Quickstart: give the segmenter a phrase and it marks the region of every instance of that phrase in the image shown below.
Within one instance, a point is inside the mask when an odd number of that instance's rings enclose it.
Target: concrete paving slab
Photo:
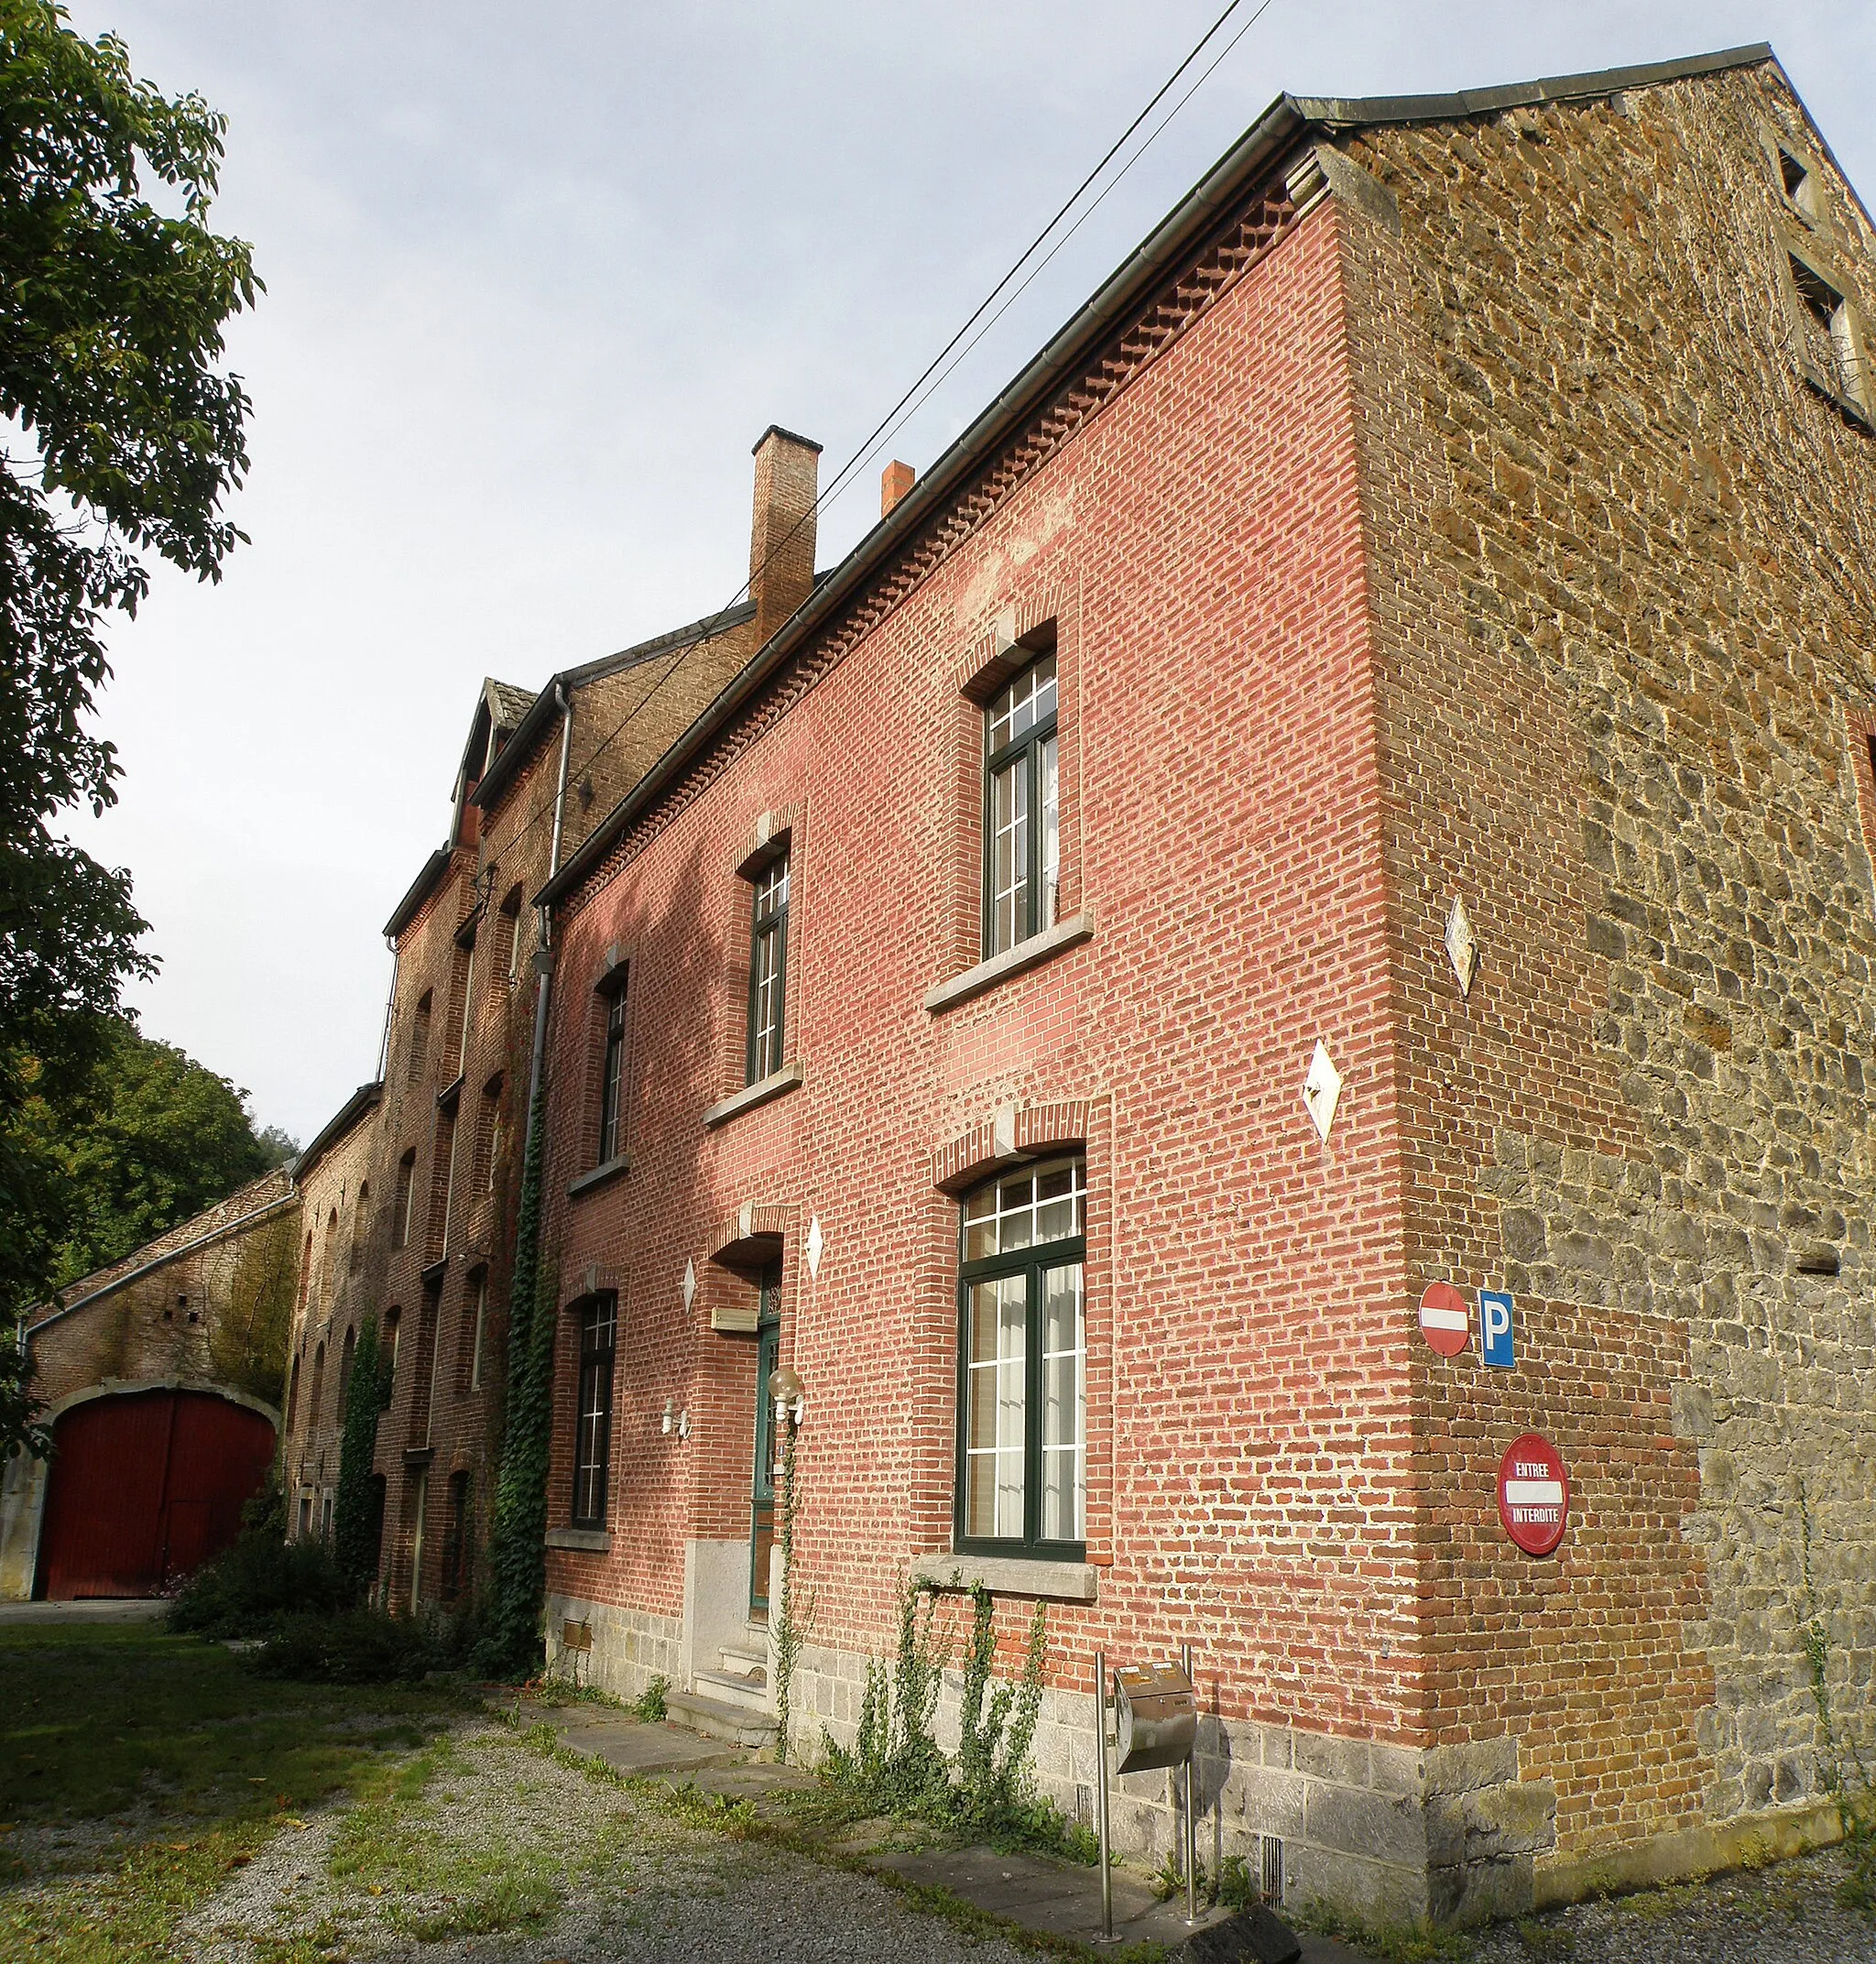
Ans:
[[[522,1699],[518,1708],[524,1723],[546,1722],[570,1750],[597,1759],[631,1777],[689,1776],[712,1769],[741,1766],[750,1756],[720,1741],[705,1738],[667,1722],[646,1722],[600,1705],[551,1706]]]
[[[896,1872],[915,1882],[940,1888],[1031,1929],[1087,1940],[1100,1926],[1100,1883],[1097,1870],[1024,1855],[1002,1854],[982,1847],[951,1850],[884,1854],[871,1860],[869,1866]],[[1184,1921],[1183,1903],[1160,1903],[1145,1882],[1118,1868],[1113,1874],[1114,1928],[1117,1937],[1132,1943],[1151,1939],[1172,1946],[1181,1943],[1193,1933]],[[1201,1916],[1201,1926],[1222,1920],[1227,1912],[1217,1911]]]
[[[167,1598],[90,1598],[76,1600],[0,1601],[0,1624],[46,1625],[77,1623],[115,1624],[140,1622],[159,1619],[170,1606]]]

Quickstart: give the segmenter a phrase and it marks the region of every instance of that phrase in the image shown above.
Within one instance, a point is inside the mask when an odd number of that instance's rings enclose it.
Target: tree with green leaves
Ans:
[[[11,1326],[49,1281],[54,1244],[35,1229],[45,1175],[14,1123],[29,1095],[57,1098],[98,1061],[124,979],[149,971],[127,872],[104,867],[59,833],[59,815],[84,803],[99,813],[115,801],[115,754],[88,724],[109,668],[104,631],[109,616],[134,614],[148,585],[147,554],[211,580],[240,535],[221,509],[245,474],[247,398],[237,376],[222,372],[224,323],[259,291],[247,245],[210,229],[225,121],[191,93],[172,98],[133,75],[125,44],[111,34],[87,42],[51,0],[0,0],[0,1324]]]

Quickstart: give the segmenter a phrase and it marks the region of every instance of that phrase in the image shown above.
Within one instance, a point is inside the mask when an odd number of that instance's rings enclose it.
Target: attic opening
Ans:
[[[1823,216],[1820,190],[1813,169],[1781,144],[1776,153],[1783,188],[1787,198],[1801,214],[1813,223],[1818,222]]]
[[[1788,273],[1798,305],[1798,325],[1807,356],[1832,393],[1852,406],[1866,420],[1872,412],[1860,325],[1849,297],[1805,259],[1792,252],[1787,254]]]

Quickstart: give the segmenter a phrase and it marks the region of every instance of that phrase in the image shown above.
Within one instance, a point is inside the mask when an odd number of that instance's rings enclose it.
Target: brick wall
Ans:
[[[1286,1762],[1295,1794],[1371,1792],[1370,1740],[1413,1756],[1421,1684],[1405,1293],[1364,559],[1334,211],[1282,233],[1282,207],[1260,203],[1220,249],[1235,255],[1163,339],[1135,347],[1101,413],[1031,433],[1023,464],[998,463],[973,524],[912,543],[878,624],[838,631],[736,732],[566,916],[554,987],[550,1234],[566,1301],[594,1285],[619,1293],[610,1549],[551,1548],[552,1600],[639,1619],[684,1617],[687,1575],[748,1543],[756,1369],[747,1274],[712,1258],[745,1202],[780,1218],[782,1351],[809,1385],[797,1549],[816,1613],[800,1708],[847,1726],[860,1655],[889,1645],[897,1589],[916,1557],[951,1548],[958,1212],[954,1192],[1005,1110],[1023,1148],[1074,1135],[1088,1157],[1089,1535],[1096,1602],[1052,1605],[1051,1788],[1073,1805],[1072,1736],[1085,1716],[1095,1645],[1136,1657],[1195,1642],[1222,1786],[1246,1750],[1262,1778],[1265,1731],[1362,1741],[1356,1784]],[[1053,629],[1060,666],[1064,911],[1093,931],[1042,966],[937,1013],[924,995],[979,958],[981,682],[1002,634]],[[741,1082],[750,895],[740,872],[784,813],[791,832],[788,1042],[802,1086],[709,1127],[704,1114]],[[591,1154],[595,985],[619,950],[631,960],[624,1176],[569,1197]],[[1299,1859],[1297,1884],[1383,1901],[1411,1868],[1331,1807],[1322,1866]],[[550,1522],[569,1519],[575,1318],[564,1318]],[[1319,1036],[1350,1080],[1329,1144],[1319,1143],[1300,1094]],[[1163,1781],[1122,1808],[1137,1843],[1166,1833]],[[998,1607],[1013,1660],[1031,1604]],[[825,1238],[818,1275],[801,1252],[812,1220]],[[692,1421],[688,1438],[661,1426],[667,1400]]]

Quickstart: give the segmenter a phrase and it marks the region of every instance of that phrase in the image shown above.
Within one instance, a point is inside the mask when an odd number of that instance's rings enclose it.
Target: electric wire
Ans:
[[[1087,221],[1274,2],[1262,0],[1124,164],[989,318],[983,318],[1091,186],[1246,1],[1229,0],[1227,6],[964,322],[881,420],[796,523],[749,573],[725,606],[703,618],[696,638],[672,649],[662,673],[581,763],[584,773],[619,739],[681,666],[688,649],[723,631],[720,625],[804,526],[849,485],[856,472],[873,460],[911,417],[916,414]],[[552,812],[556,800],[547,796],[518,829],[506,839],[496,859],[475,878],[485,904],[491,896],[498,865]],[[955,349],[956,356],[939,375],[935,373]]]

